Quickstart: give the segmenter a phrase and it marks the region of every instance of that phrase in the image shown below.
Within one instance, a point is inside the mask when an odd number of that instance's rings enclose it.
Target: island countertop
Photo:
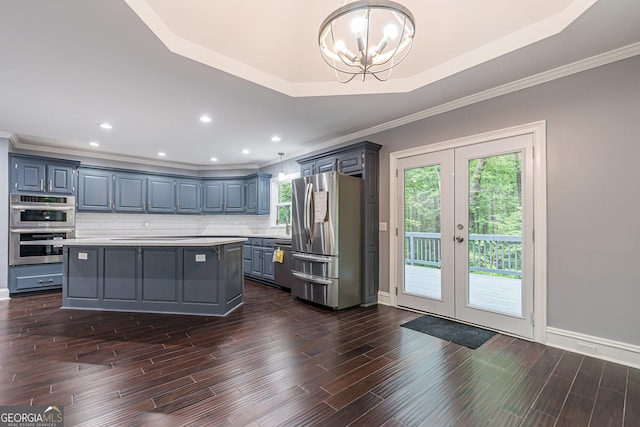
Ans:
[[[140,237],[124,236],[122,237],[93,237],[87,238],[65,239],[59,241],[59,244],[66,246],[141,246],[150,247],[154,246],[159,247],[205,247],[222,245],[247,241],[247,238],[237,237],[155,237],[146,236]]]

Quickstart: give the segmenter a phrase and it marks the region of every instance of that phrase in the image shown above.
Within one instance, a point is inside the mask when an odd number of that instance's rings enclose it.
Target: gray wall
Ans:
[[[640,198],[638,168],[640,157],[640,56],[631,58],[430,118],[372,136],[368,140],[384,145],[381,151],[380,221],[389,221],[389,153],[489,131],[542,120],[547,120],[548,231],[548,326],[639,345],[640,305],[640,281],[636,268],[640,262]],[[389,291],[389,233],[380,232],[380,290]]]

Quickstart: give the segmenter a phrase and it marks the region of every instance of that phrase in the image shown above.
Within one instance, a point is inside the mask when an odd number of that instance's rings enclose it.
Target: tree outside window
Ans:
[[[278,184],[277,189],[276,214],[276,224],[281,225],[290,224],[291,220],[292,185],[290,181]]]

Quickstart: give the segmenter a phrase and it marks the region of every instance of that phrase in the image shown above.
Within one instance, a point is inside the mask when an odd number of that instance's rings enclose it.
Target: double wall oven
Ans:
[[[61,244],[56,242],[63,239],[75,237],[75,198],[71,196],[54,196],[44,195],[10,194],[10,221],[9,264],[13,266],[20,265],[59,263],[63,261],[63,249]]]

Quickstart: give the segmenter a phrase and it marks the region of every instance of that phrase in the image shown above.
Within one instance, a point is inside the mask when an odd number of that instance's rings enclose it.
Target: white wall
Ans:
[[[631,58],[433,117],[369,137],[369,141],[384,145],[380,154],[380,222],[389,222],[389,153],[401,150],[542,120],[547,122],[548,229],[548,326],[640,346],[640,335],[637,330],[640,320],[640,282],[636,268],[640,255],[640,199],[638,169],[640,157],[640,56]],[[389,233],[380,232],[380,287],[382,291],[389,291]]]

